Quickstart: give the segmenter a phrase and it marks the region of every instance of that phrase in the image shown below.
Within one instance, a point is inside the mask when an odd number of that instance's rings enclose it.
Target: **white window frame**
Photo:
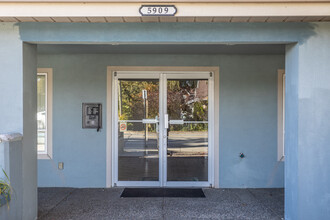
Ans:
[[[278,155],[277,157],[278,161],[284,161],[285,155],[284,134],[285,136],[285,70],[283,69],[279,69],[278,72],[278,106],[278,124],[277,128],[278,132]]]
[[[38,159],[52,159],[53,155],[52,140],[52,116],[53,96],[53,69],[51,68],[38,68],[37,71],[37,75],[45,75],[46,77],[46,147],[45,145],[46,150],[42,152],[38,152]]]

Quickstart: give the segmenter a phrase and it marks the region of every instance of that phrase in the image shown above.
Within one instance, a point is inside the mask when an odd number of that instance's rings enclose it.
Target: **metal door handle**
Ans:
[[[184,123],[184,121],[182,120],[171,120],[170,119],[169,124],[174,124],[183,125]]]
[[[165,129],[168,129],[169,127],[168,114],[165,114],[164,117],[164,125]]]
[[[154,124],[158,123],[157,117],[156,119],[142,119],[142,123],[145,124]]]

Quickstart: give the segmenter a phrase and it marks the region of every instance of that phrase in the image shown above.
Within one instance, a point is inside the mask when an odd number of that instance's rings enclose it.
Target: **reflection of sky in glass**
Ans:
[[[45,151],[46,135],[46,85],[46,76],[44,75],[38,75],[37,78],[37,116],[38,136],[37,140],[38,146],[38,151]]]

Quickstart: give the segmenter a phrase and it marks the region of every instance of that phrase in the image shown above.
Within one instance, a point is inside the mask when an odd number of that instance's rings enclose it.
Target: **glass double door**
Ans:
[[[209,88],[210,73],[152,73],[118,72],[114,79],[115,114],[115,167],[114,183],[118,186],[179,186],[183,187],[200,186],[210,186],[209,169],[210,165],[209,156]]]

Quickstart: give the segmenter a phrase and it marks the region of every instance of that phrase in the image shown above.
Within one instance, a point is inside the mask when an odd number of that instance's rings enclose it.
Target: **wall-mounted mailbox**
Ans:
[[[83,103],[82,106],[82,128],[97,129],[98,132],[102,127],[102,104],[98,103]]]

